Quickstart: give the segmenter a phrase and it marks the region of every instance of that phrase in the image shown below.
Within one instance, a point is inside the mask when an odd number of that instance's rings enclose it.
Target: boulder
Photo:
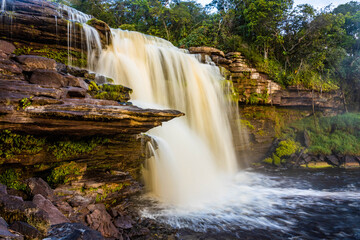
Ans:
[[[132,228],[134,223],[130,216],[126,215],[125,216],[119,215],[121,216],[117,216],[114,221],[114,225],[119,228],[124,229],[128,229]]]
[[[85,98],[87,94],[87,90],[83,88],[77,87],[67,87],[66,89],[67,93],[66,91],[66,97],[69,98]]]
[[[41,87],[54,88],[58,88],[63,87],[67,85],[66,80],[62,75],[57,72],[53,70],[38,69],[33,72],[29,81],[31,83],[40,85]]]
[[[17,56],[15,59],[20,63],[22,64],[24,70],[27,71],[33,71],[39,69],[55,70],[56,68],[56,62],[55,60],[44,57],[31,55],[20,55],[22,56]]]
[[[69,75],[65,77],[67,82],[68,82],[68,86],[73,87],[77,87],[82,88],[86,90],[90,89],[88,87],[88,86],[82,78],[75,77],[70,75]]]
[[[334,155],[328,155],[330,156],[326,156],[325,161],[331,165],[336,166],[340,166],[340,160]]]
[[[49,231],[48,235],[46,239],[51,240],[65,239],[68,240],[104,240],[104,238],[100,233],[100,232],[94,230],[80,223],[63,223],[61,224],[53,225]]]
[[[30,190],[30,193],[34,196],[38,194],[42,195],[45,198],[50,200],[51,201],[55,200],[55,197],[54,192],[46,182],[41,178],[31,178],[26,181],[26,183],[27,185]]]
[[[68,200],[68,203],[71,205],[69,206],[75,207],[86,206],[94,202],[93,199],[84,197],[79,195],[77,195],[73,197]]]
[[[105,237],[111,237],[118,238],[121,236],[119,231],[114,225],[112,222],[112,218],[106,210],[105,206],[102,204],[98,204],[94,205],[89,205],[88,208],[91,212],[92,213],[86,216],[86,221],[92,229],[94,229],[98,231]]]
[[[41,235],[39,231],[34,227],[25,222],[20,221],[16,221],[12,223],[9,228],[21,234],[27,238],[28,239],[37,239],[41,237]]]
[[[36,194],[33,199],[33,203],[37,206],[37,208],[42,210],[48,214],[50,223],[51,225],[63,223],[68,222],[70,222],[52,203],[51,201],[45,198],[40,194]]]
[[[13,44],[3,40],[0,40],[0,52],[2,52],[6,54],[7,55],[8,55],[14,52],[16,48]]]

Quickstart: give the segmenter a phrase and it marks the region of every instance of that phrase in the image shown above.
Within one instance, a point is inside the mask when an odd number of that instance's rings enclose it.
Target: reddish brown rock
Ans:
[[[50,223],[51,225],[63,223],[68,222],[70,222],[52,203],[51,201],[45,198],[40,194],[38,194],[34,196],[33,201],[37,208],[42,210],[48,214]]]
[[[26,71],[32,71],[40,69],[55,70],[56,68],[56,62],[55,60],[44,57],[39,56],[27,55],[16,56],[16,60],[23,65],[23,69]]]
[[[78,87],[82,88],[86,90],[88,90],[88,86],[82,78],[75,77],[70,75],[66,76],[65,76],[67,83],[68,81],[68,86],[74,87]]]
[[[218,49],[210,47],[190,47],[189,50],[190,53],[195,54],[199,53],[206,54],[210,56],[212,55],[216,55],[220,56],[224,58],[225,56],[224,52]]]
[[[65,78],[60,74],[55,71],[51,70],[47,70],[39,69],[33,72],[29,81],[31,83],[40,85],[41,87],[58,88],[63,87],[67,85]]]
[[[46,182],[41,178],[31,178],[26,181],[27,185],[30,190],[30,193],[34,196],[38,194],[39,194],[48,199],[52,201],[56,199],[55,198],[54,192]]]
[[[86,216],[86,220],[90,227],[95,230],[99,231],[104,237],[109,237],[120,238],[120,234],[119,230],[115,227],[111,220],[112,220],[111,216],[107,213],[105,206],[102,204],[95,204],[97,205],[92,205],[88,206],[89,210],[93,212],[92,213]]]
[[[85,98],[87,93],[87,90],[83,89],[84,88],[74,87],[67,87],[66,89],[67,93],[66,91],[66,97],[71,98]]]
[[[8,55],[14,52],[16,48],[15,47],[14,45],[6,41],[0,40],[0,52],[2,52],[6,54],[7,55]]]

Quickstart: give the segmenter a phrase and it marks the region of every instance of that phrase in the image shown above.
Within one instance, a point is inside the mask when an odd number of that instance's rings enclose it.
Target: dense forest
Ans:
[[[140,0],[70,0],[65,2],[59,1],[104,21],[114,28],[137,31],[167,39],[177,47],[204,46],[209,46],[218,48],[224,51],[239,51],[260,71],[266,73],[275,81],[284,86],[295,85],[300,85],[310,89],[325,91],[340,89],[347,97],[349,102],[359,102],[358,93],[360,86],[360,3],[354,1],[334,7],[330,6],[317,10],[309,4],[294,6],[293,0],[214,0],[208,5],[204,7],[194,1]]]

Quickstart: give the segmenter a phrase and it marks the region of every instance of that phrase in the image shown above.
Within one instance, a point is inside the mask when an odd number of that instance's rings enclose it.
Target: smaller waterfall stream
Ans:
[[[0,13],[1,13],[5,12],[6,2],[6,0],[2,0],[1,4]]]

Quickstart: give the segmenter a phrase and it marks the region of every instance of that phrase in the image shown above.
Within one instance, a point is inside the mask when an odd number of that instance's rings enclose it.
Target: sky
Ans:
[[[333,4],[334,7],[338,6],[338,5],[346,3],[352,1],[350,0],[294,0],[294,7],[295,5],[304,4],[309,4],[313,6],[318,9],[322,8],[329,5],[329,4]],[[211,0],[195,0],[198,2],[202,4],[203,5],[205,5],[211,2]]]

